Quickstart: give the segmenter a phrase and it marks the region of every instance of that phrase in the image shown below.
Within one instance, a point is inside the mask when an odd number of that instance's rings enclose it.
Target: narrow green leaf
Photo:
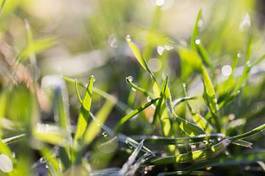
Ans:
[[[37,124],[33,131],[33,136],[38,140],[47,143],[64,147],[70,145],[70,141],[71,141],[65,130],[57,126],[48,124]]]
[[[90,76],[89,79],[89,80],[84,97],[82,101],[82,103],[78,119],[75,136],[74,138],[75,144],[78,140],[82,139],[88,124],[89,112],[91,107],[92,97],[93,85],[95,80],[94,76]]]
[[[198,39],[199,35],[199,30],[200,26],[199,26],[201,21],[202,15],[202,10],[200,9],[197,15],[197,17],[194,25],[192,34],[191,39],[191,46],[194,50],[196,47],[196,40]]]
[[[50,38],[46,38],[33,41],[32,42],[28,44],[29,45],[25,47],[20,54],[20,59],[23,60],[24,60],[30,57],[30,55],[35,54],[37,54],[53,46],[56,42],[55,43],[56,39],[53,37],[48,37]]]
[[[153,99],[147,103],[140,107],[132,111],[126,115],[122,117],[121,118],[117,124],[115,128],[116,130],[114,131],[116,131],[126,122],[141,112],[145,109],[149,107],[151,105],[155,103],[159,98],[155,98],[157,99]]]
[[[55,157],[54,152],[49,149],[50,148],[44,147],[40,150],[42,157],[43,155],[43,159],[45,159],[47,163],[48,167],[49,165],[48,169],[52,175],[53,176],[62,176],[61,161]]]
[[[194,151],[181,154],[166,156],[160,157],[152,160],[151,163],[157,165],[171,164],[182,163],[187,163],[203,161],[211,159],[217,156],[221,153],[224,152],[227,147],[231,142],[230,140],[226,139],[224,139],[218,143],[210,146],[208,148],[201,150],[196,150]]]
[[[139,86],[133,83],[133,77],[129,76],[127,78],[126,76],[126,81],[132,88],[133,89],[134,89],[142,93],[147,97],[153,97],[153,95],[143,88],[142,88]]]
[[[142,56],[142,55],[139,49],[135,43],[134,43],[129,35],[127,35],[126,38],[126,40],[130,48],[137,60],[144,70],[148,71],[147,65],[143,57]]]
[[[265,129],[265,124],[264,124],[262,125],[261,125],[245,133],[241,134],[240,134],[236,136],[231,137],[230,139],[234,141],[236,140],[243,139],[250,136],[263,132]]]
[[[84,136],[84,140],[86,144],[90,144],[95,138],[98,133],[100,132],[101,126],[103,124],[104,124],[111,111],[112,110],[114,105],[116,104],[111,101],[107,100],[106,100],[105,104],[102,107],[98,112],[96,115],[96,120],[93,120],[89,125],[86,131]]]
[[[201,75],[203,80],[204,90],[204,97],[209,108],[212,114],[212,117],[215,123],[215,125],[217,129],[217,131],[220,131],[220,120],[217,115],[217,113],[219,109],[217,102],[217,100],[215,90],[209,75],[207,70],[202,64],[201,71]]]

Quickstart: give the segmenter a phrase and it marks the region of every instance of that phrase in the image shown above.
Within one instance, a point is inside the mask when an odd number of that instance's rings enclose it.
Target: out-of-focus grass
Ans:
[[[264,173],[264,141],[263,137],[265,108],[264,51],[263,27],[258,24],[259,14],[255,13],[256,1],[247,0],[239,1],[209,1],[201,2],[189,1],[185,2],[165,0],[143,1],[103,0],[86,2],[69,0],[64,4],[60,1],[56,2],[53,7],[38,12],[34,7],[40,7],[41,2],[48,8],[49,1],[32,1],[28,0],[16,1],[2,1],[0,23],[0,175],[117,175],[211,175],[238,174],[245,172],[255,175]],[[191,6],[193,16],[183,17],[187,23],[178,22],[179,17],[173,15],[177,9],[182,10],[181,15],[189,14],[189,9],[183,10],[186,6]],[[62,20],[56,22],[55,17]]]

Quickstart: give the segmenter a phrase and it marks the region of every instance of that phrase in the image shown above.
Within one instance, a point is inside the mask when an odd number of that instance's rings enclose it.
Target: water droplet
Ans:
[[[8,156],[4,154],[0,154],[0,170],[5,173],[11,172],[13,169],[13,165],[12,161]]]
[[[224,65],[221,70],[223,75],[223,76],[227,77],[227,76],[231,75],[232,71],[232,67],[229,65]]]
[[[131,42],[131,37],[128,33],[126,36],[126,40],[127,42]]]
[[[50,167],[47,165],[45,165],[45,168],[48,169]]]
[[[164,53],[165,48],[162,46],[158,46],[157,48],[157,52],[160,56],[161,55]]]
[[[241,22],[239,27],[241,31],[242,31],[250,27],[251,26],[251,22],[250,15],[247,13],[243,18]]]
[[[201,40],[200,39],[196,39],[195,42],[195,44],[199,45],[201,42]]]
[[[148,60],[148,66],[152,72],[157,72],[161,69],[162,65],[160,60],[156,58],[150,58],[152,59]]]
[[[111,48],[117,48],[118,47],[118,43],[117,38],[113,35],[111,35],[108,40],[108,42]]]
[[[107,132],[103,132],[102,134],[104,138],[105,136],[105,138],[109,136],[108,135]]]
[[[162,6],[165,4],[165,0],[155,0],[155,3],[156,5],[161,7]]]
[[[237,58],[241,58],[241,53],[237,53]]]
[[[39,162],[42,163],[46,162],[45,161],[44,158],[40,158]]]
[[[133,81],[133,77],[132,76],[128,76],[127,78],[126,76],[126,80],[129,82],[132,82]]]

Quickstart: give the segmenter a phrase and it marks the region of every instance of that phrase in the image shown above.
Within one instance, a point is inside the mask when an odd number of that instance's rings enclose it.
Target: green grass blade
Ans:
[[[129,76],[127,78],[126,76],[126,81],[131,87],[131,88],[136,90],[142,93],[147,97],[153,97],[153,95],[143,88],[142,88],[139,86],[133,83],[133,77]]]
[[[132,111],[126,115],[122,117],[121,118],[117,124],[115,128],[116,130],[114,131],[116,131],[126,122],[141,112],[145,109],[147,108],[156,102],[159,98],[155,98],[157,99],[153,99],[149,102],[136,109]]]
[[[215,126],[218,132],[219,132],[221,127],[220,126],[220,120],[217,115],[217,113],[219,109],[217,102],[216,94],[215,91],[214,87],[207,70],[203,65],[201,68],[201,75],[203,80],[204,90],[204,99],[205,99],[208,106],[212,114],[213,119],[215,123]]]
[[[151,162],[152,164],[161,165],[170,164],[183,163],[187,163],[203,161],[214,158],[215,157],[226,150],[227,146],[229,145],[231,141],[227,139],[224,139],[218,143],[210,146],[208,148],[201,150],[196,150],[194,151],[181,154],[166,156],[160,157],[152,160]]]
[[[101,128],[101,124],[104,124],[111,111],[112,110],[114,105],[116,104],[111,101],[107,100],[106,100],[105,104],[102,107],[97,113],[96,116],[96,120],[93,120],[89,125],[86,131],[84,136],[84,140],[85,144],[89,144],[95,139],[96,135],[100,132]]]
[[[193,26],[193,30],[191,38],[191,46],[194,50],[196,47],[196,40],[198,39],[199,35],[199,27],[202,16],[202,10],[200,9],[197,15],[197,16],[194,27]]]
[[[261,125],[245,133],[241,134],[240,134],[236,136],[231,137],[230,139],[234,141],[236,140],[243,139],[247,137],[249,137],[256,134],[263,132],[265,129],[265,124],[264,124],[262,125]]]
[[[69,146],[71,141],[65,130],[57,126],[48,124],[37,124],[33,131],[33,136],[38,140],[47,143],[64,147]]]
[[[90,76],[89,79],[89,83],[88,83],[84,97],[82,101],[82,103],[80,111],[78,118],[78,119],[75,136],[74,139],[75,144],[77,144],[78,140],[80,140],[82,139],[88,124],[89,112],[91,107],[92,97],[93,85],[95,81],[95,80],[94,76]]]
[[[147,65],[146,62],[142,56],[142,55],[139,49],[135,43],[134,43],[129,35],[127,35],[126,38],[126,40],[129,46],[135,57],[144,70],[148,71]]]

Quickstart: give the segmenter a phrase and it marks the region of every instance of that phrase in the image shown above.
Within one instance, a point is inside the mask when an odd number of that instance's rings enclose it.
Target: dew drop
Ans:
[[[201,40],[200,39],[196,39],[195,42],[195,44],[199,45],[201,42]]]
[[[111,48],[117,48],[118,47],[118,43],[117,38],[113,35],[111,35],[108,40],[108,42]]]
[[[4,154],[0,154],[0,170],[5,173],[11,172],[13,169],[13,164],[11,160],[8,156]]]
[[[126,36],[126,40],[127,42],[131,42],[131,37],[128,33]]]
[[[242,31],[250,27],[251,26],[251,22],[250,15],[247,13],[243,18],[240,24],[240,30]]]
[[[108,137],[108,134],[106,132],[104,132],[102,133],[103,137],[106,137],[104,138]]]
[[[232,69],[230,65],[224,65],[221,70],[222,71],[222,75],[226,77],[230,75],[231,75],[232,71]]]
[[[155,3],[156,5],[161,7],[162,6],[165,4],[165,0],[155,0]]]
[[[237,58],[241,58],[241,53],[237,53]]]
[[[158,46],[157,48],[157,52],[160,56],[161,55],[164,53],[165,48],[162,46]]]
[[[127,78],[126,76],[126,80],[129,82],[132,82],[133,81],[133,77],[132,76],[128,76]]]

